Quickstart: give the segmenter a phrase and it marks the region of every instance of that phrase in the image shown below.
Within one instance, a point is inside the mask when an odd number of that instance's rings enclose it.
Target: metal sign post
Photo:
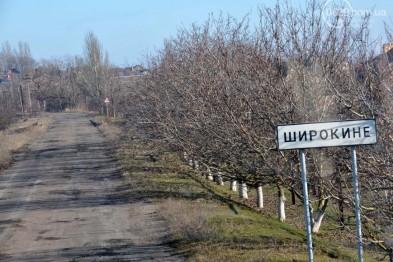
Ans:
[[[359,262],[363,262],[363,253],[362,236],[361,228],[360,207],[360,203],[359,190],[357,172],[357,163],[356,152],[356,148],[355,146],[351,146],[352,171],[353,181],[354,194],[356,217],[357,238],[358,246],[358,260]]]
[[[352,120],[331,122],[283,125],[278,125],[276,129],[276,142],[279,150],[299,149],[300,161],[302,172],[302,178],[304,201],[304,209],[306,224],[309,262],[313,262],[313,251],[311,233],[311,222],[309,206],[305,159],[304,148],[310,148],[335,147],[340,146],[351,146],[352,169],[355,204],[358,251],[359,262],[363,262],[363,252],[361,226],[359,196],[359,190],[357,172],[356,145],[368,145],[375,144],[377,140],[377,132],[375,119],[365,119],[363,120]]]
[[[313,249],[312,245],[311,226],[311,221],[309,209],[308,189],[307,182],[307,173],[305,160],[305,156],[304,149],[300,149],[299,151],[301,168],[302,176],[303,191],[304,197],[303,201],[304,203],[304,211],[306,222],[307,244],[308,242],[308,252],[309,262],[313,262]]]
[[[110,101],[109,98],[105,98],[104,102],[106,106],[106,114],[108,118],[109,116],[109,105]]]

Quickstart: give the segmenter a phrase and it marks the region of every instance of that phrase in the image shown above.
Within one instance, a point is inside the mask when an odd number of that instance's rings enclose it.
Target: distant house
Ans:
[[[374,68],[378,74],[381,78],[381,80],[388,80],[391,84],[393,80],[393,44],[391,43],[389,44],[384,44],[382,50],[383,52],[372,60],[374,67]]]
[[[132,71],[135,72],[141,72],[145,71],[144,67],[140,65],[135,65],[137,66],[132,67]]]
[[[387,53],[391,51],[392,51],[393,47],[393,43],[388,43],[390,44],[384,44],[383,47],[383,53]]]
[[[148,74],[148,70],[144,68],[144,67],[140,65],[135,65],[137,66],[129,67],[125,67],[123,71],[123,76],[127,77],[134,76],[140,76]]]
[[[5,71],[1,74],[0,75],[0,83],[8,83],[11,79],[15,78],[19,78],[21,75],[20,71],[14,67],[13,67],[7,71]]]
[[[133,67],[125,67],[123,71],[123,76],[128,76],[132,75],[133,69]]]
[[[20,77],[21,74],[19,70],[14,67],[10,68],[12,69],[9,69],[7,73],[8,79],[12,79],[16,77]]]
[[[3,83],[8,83],[9,82],[9,78],[8,74],[1,74],[0,77],[0,84]]]
[[[390,68],[393,62],[393,44],[384,44],[382,50],[383,52],[379,55],[372,59],[372,62],[379,67],[386,69]]]

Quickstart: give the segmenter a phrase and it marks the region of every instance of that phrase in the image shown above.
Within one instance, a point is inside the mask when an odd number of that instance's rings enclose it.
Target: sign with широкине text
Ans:
[[[376,124],[374,119],[367,119],[365,120],[352,120],[331,122],[284,125],[278,125],[276,129],[276,140],[279,150],[295,149],[316,148],[326,147],[345,146],[356,145],[375,144],[377,136]]]

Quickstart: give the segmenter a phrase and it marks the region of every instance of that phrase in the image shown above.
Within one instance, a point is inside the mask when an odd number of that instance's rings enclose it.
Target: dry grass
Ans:
[[[116,140],[121,136],[122,132],[120,128],[116,126],[116,119],[104,117],[105,116],[96,116],[94,120],[99,125],[97,126],[101,133],[103,133],[106,138],[111,141],[115,141]]]
[[[168,224],[170,234],[177,239],[187,239],[191,241],[207,241],[216,237],[217,230],[215,230],[210,222],[214,216],[216,216],[220,207],[212,203],[208,205],[204,202],[186,201],[175,199],[168,199],[159,204],[159,213]]]
[[[8,167],[12,161],[13,153],[19,150],[41,136],[41,135],[45,133],[52,120],[50,116],[46,115],[43,115],[38,117],[22,119],[15,123],[11,125],[5,130],[0,132],[0,169]]]

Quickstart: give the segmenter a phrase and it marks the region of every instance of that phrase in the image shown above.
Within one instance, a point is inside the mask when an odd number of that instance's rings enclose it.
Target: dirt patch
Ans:
[[[122,130],[118,126],[118,121],[120,121],[120,119],[115,119],[102,116],[95,116],[94,118],[90,119],[90,121],[93,126],[98,128],[98,129],[108,140],[113,141],[117,140],[122,134]]]
[[[217,232],[212,228],[209,221],[218,214],[221,209],[218,204],[210,203],[206,203],[206,201],[199,202],[197,201],[181,201],[173,199],[169,199],[160,203],[159,214],[161,216],[167,221],[170,233],[173,238],[187,239],[193,241],[207,241],[214,238]]]
[[[12,162],[14,154],[25,146],[29,144],[44,134],[50,125],[52,121],[52,117],[47,114],[38,117],[28,118],[22,119],[15,123],[11,125],[5,130],[0,132],[0,170],[9,167]]]

